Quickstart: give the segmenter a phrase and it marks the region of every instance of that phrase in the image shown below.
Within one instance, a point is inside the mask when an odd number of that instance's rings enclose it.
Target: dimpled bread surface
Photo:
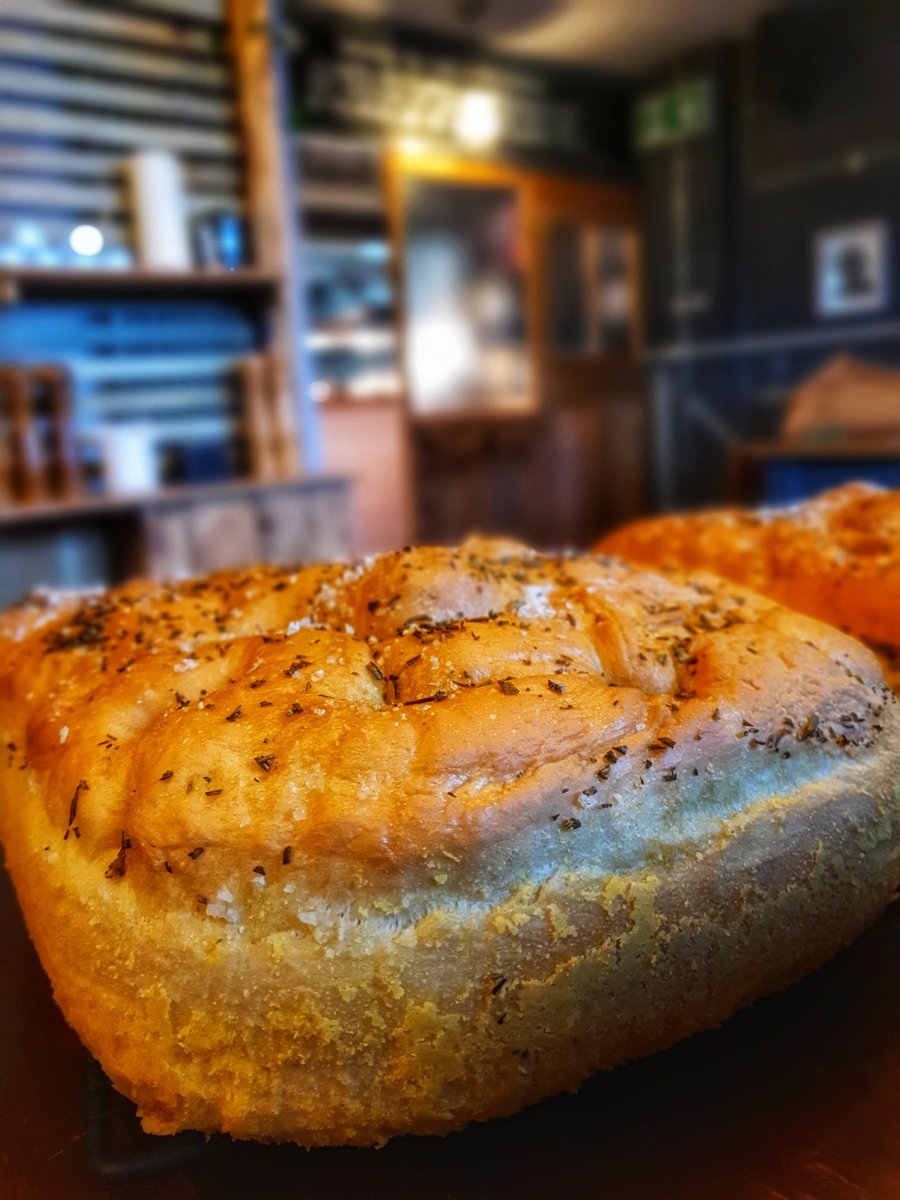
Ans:
[[[458,549],[414,548],[353,565],[233,572],[173,585],[136,583],[86,597],[46,596],[5,615],[0,626],[1,838],[30,931],[64,1014],[153,1133],[189,1128],[305,1144],[377,1144],[396,1134],[445,1132],[577,1086],[591,1073],[668,1045],[811,970],[857,935],[886,906],[898,883],[898,707],[872,654],[838,631],[708,575],[672,579],[601,557],[545,557],[513,544],[472,540]]]
[[[618,529],[601,541],[596,549],[645,565],[674,570],[705,569],[759,591],[803,613],[832,623],[866,643],[878,656],[894,690],[900,689],[900,492],[856,482],[839,487],[800,504],[750,511],[734,508],[648,518]]]

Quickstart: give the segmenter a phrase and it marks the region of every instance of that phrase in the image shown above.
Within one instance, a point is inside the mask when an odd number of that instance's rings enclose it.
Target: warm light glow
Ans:
[[[477,347],[469,325],[462,316],[449,312],[440,312],[430,316],[414,318],[410,325],[408,352],[408,362],[412,387],[418,403],[422,408],[443,406],[456,400],[461,389],[471,382],[477,370]]]
[[[489,92],[477,90],[467,90],[462,94],[454,125],[455,133],[459,140],[467,146],[475,149],[487,147],[498,140],[502,126],[501,113],[497,95]]]
[[[87,224],[76,226],[71,232],[69,238],[69,244],[73,252],[84,257],[93,257],[100,253],[104,246],[104,238],[101,230],[94,226]]]
[[[423,154],[427,150],[427,145],[423,138],[414,135],[404,134],[395,138],[394,143],[395,149],[402,155],[408,157],[412,157]]]

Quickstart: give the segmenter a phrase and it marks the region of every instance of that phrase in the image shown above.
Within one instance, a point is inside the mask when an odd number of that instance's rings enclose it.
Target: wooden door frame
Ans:
[[[384,185],[388,214],[396,303],[398,343],[404,387],[404,402],[411,421],[429,420],[412,411],[407,365],[406,266],[403,250],[406,229],[403,187],[408,179],[424,179],[461,185],[506,187],[515,190],[521,202],[527,350],[533,381],[533,404],[518,416],[536,417],[547,407],[547,375],[554,352],[550,338],[549,281],[547,233],[553,221],[561,218],[627,228],[629,232],[636,319],[630,354],[636,360],[644,347],[642,322],[640,208],[635,185],[545,174],[515,166],[469,159],[440,152],[407,153],[397,148],[387,149],[384,162]],[[468,414],[468,420],[498,420],[506,414]]]
[[[384,161],[384,188],[387,204],[392,267],[396,298],[397,342],[399,350],[401,375],[404,381],[403,398],[409,420],[414,423],[454,422],[459,420],[485,422],[514,419],[533,420],[543,408],[540,362],[538,357],[537,286],[532,261],[535,245],[531,234],[534,223],[533,202],[533,175],[515,167],[430,152],[411,154],[397,148],[388,148]],[[436,414],[433,418],[413,412],[408,371],[408,325],[406,307],[406,264],[404,252],[406,228],[406,212],[403,193],[404,184],[412,178],[475,187],[505,187],[515,191],[521,205],[523,269],[525,300],[526,348],[530,368],[532,400],[528,407],[514,412],[479,412]]]
[[[644,340],[643,304],[641,269],[642,265],[641,212],[637,190],[633,185],[539,175],[534,178],[536,224],[534,230],[535,271],[540,281],[537,314],[542,334],[540,344],[542,373],[547,371],[553,358],[563,356],[552,347],[550,335],[549,247],[547,234],[554,222],[559,220],[625,229],[629,235],[630,274],[635,291],[634,306],[635,317],[628,355],[636,362],[642,355]]]

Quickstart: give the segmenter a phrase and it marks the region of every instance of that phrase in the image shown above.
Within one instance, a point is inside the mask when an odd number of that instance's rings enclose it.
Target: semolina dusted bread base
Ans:
[[[317,626],[259,640],[250,596],[231,642],[199,640],[191,668],[174,672],[161,651],[112,632],[135,613],[163,609],[184,628],[183,595],[167,591],[74,619],[71,610],[29,617],[7,649],[7,695],[0,702],[8,758],[0,795],[0,835],[26,921],[63,1013],[154,1134],[190,1129],[308,1145],[376,1145],[395,1135],[442,1133],[515,1110],[723,1020],[743,1004],[789,984],[849,943],[890,901],[900,878],[900,709],[868,652],[836,631],[714,580],[680,583],[600,560],[556,560],[505,550],[484,593],[452,603],[469,611],[429,627],[402,616],[368,633],[359,612],[340,652],[331,635],[349,622],[331,574],[322,601],[303,599]],[[418,553],[408,555],[406,586],[414,594],[417,562],[431,580],[436,556],[446,591],[485,549]],[[102,695],[87,668],[105,648],[139,673],[114,671]],[[382,559],[340,585],[366,599],[369,574],[397,566]],[[526,606],[500,607],[510,577],[527,594]],[[379,671],[352,667],[363,635]],[[299,601],[276,591],[288,619]],[[313,740],[305,743],[299,716],[311,718]],[[337,672],[352,697],[335,698]],[[409,607],[422,614],[423,594],[409,595]]]
[[[112,897],[89,867],[64,882],[26,848],[50,832],[21,826],[11,834],[9,854],[26,918],[60,1006],[121,1091],[136,1101],[147,1132],[165,1134],[188,1128],[268,1141],[368,1146],[405,1132],[444,1133],[476,1120],[505,1115],[561,1090],[574,1089],[590,1074],[668,1046],[687,1035],[715,1026],[745,1003],[792,983],[849,943],[890,902],[892,889],[869,881],[897,878],[897,817],[880,796],[859,790],[850,771],[845,779],[812,784],[788,799],[776,798],[726,823],[715,842],[686,860],[609,876],[589,871],[550,876],[538,889],[524,884],[493,905],[434,907],[398,935],[386,919],[362,923],[327,964],[310,934],[279,932],[213,937],[199,915],[149,912],[140,877]]]

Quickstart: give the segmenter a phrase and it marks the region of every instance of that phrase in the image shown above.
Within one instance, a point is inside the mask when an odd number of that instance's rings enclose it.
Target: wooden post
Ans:
[[[71,378],[68,371],[58,366],[49,365],[33,369],[32,376],[34,382],[44,389],[49,439],[46,469],[48,494],[68,500],[77,497],[81,491],[81,476],[73,431],[72,392]]]
[[[34,501],[45,496],[42,454],[38,427],[32,405],[32,381],[26,368],[0,367],[0,389],[5,420],[8,424],[10,453],[9,474],[13,499],[23,502]]]
[[[272,450],[272,437],[269,399],[266,393],[265,357],[259,353],[243,357],[237,365],[241,410],[241,429],[246,442],[250,478],[258,480],[268,480],[277,478],[280,472]]]
[[[274,402],[279,433],[285,450],[282,460],[284,475],[297,475],[304,463],[300,413],[306,397],[301,345],[304,335],[298,274],[295,200],[288,160],[276,56],[272,41],[275,0],[227,0],[245,153],[247,206],[257,267],[278,277],[278,283],[272,309],[270,350],[278,361],[278,387]]]

